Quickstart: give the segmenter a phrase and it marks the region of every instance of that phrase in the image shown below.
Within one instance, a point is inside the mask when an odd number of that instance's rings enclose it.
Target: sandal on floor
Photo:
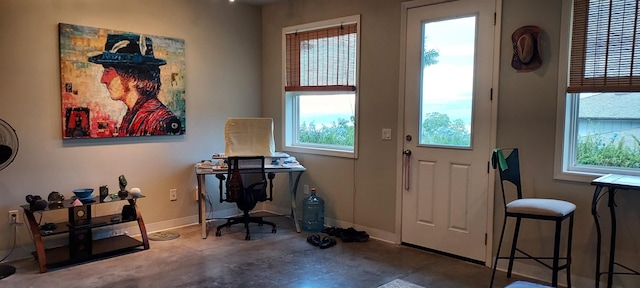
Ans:
[[[364,242],[368,241],[369,237],[369,235],[364,231],[358,231],[353,228],[347,228],[346,230],[345,228],[340,238],[345,242]]]
[[[339,236],[336,234],[340,233],[341,228],[329,227],[326,228],[321,231],[321,232],[329,235],[330,236]]]
[[[320,243],[319,246],[321,249],[325,249],[333,246],[336,244],[336,240],[335,239],[331,237],[325,236]]]
[[[318,234],[312,234],[314,235],[310,235],[307,239],[307,242],[315,246],[319,246],[321,243],[320,235]]]

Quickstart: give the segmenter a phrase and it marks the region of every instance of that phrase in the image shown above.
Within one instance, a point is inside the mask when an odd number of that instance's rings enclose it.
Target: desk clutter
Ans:
[[[212,155],[212,160],[203,160],[195,164],[196,173],[202,174],[211,173],[215,170],[226,170],[228,166],[227,163],[227,158],[226,154],[222,153],[216,153]],[[282,152],[276,152],[271,156],[265,156],[265,168],[283,168],[302,167],[302,165],[298,162],[296,158]]]

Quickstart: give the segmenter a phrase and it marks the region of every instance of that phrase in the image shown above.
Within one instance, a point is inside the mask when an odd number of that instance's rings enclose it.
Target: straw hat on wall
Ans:
[[[535,26],[522,26],[514,31],[512,35],[513,50],[514,52],[511,64],[513,68],[520,72],[529,72],[538,69],[542,63],[542,59],[540,55],[538,39],[541,31],[539,27]]]

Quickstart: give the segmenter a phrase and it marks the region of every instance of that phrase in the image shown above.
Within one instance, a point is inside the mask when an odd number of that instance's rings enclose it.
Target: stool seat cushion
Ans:
[[[514,282],[505,287],[506,288],[550,288],[549,286],[533,283],[525,281],[518,281]]]
[[[535,215],[546,216],[563,217],[575,211],[576,205],[570,202],[555,199],[535,198],[524,198],[515,200],[507,204],[506,211],[510,213],[530,214]]]

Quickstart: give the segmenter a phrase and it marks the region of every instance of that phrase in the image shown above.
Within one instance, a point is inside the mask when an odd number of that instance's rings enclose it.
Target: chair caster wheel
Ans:
[[[217,236],[221,236],[221,231],[218,230],[218,232],[217,230],[215,235]]]
[[[272,231],[272,233],[276,233],[276,228],[273,228]]]

